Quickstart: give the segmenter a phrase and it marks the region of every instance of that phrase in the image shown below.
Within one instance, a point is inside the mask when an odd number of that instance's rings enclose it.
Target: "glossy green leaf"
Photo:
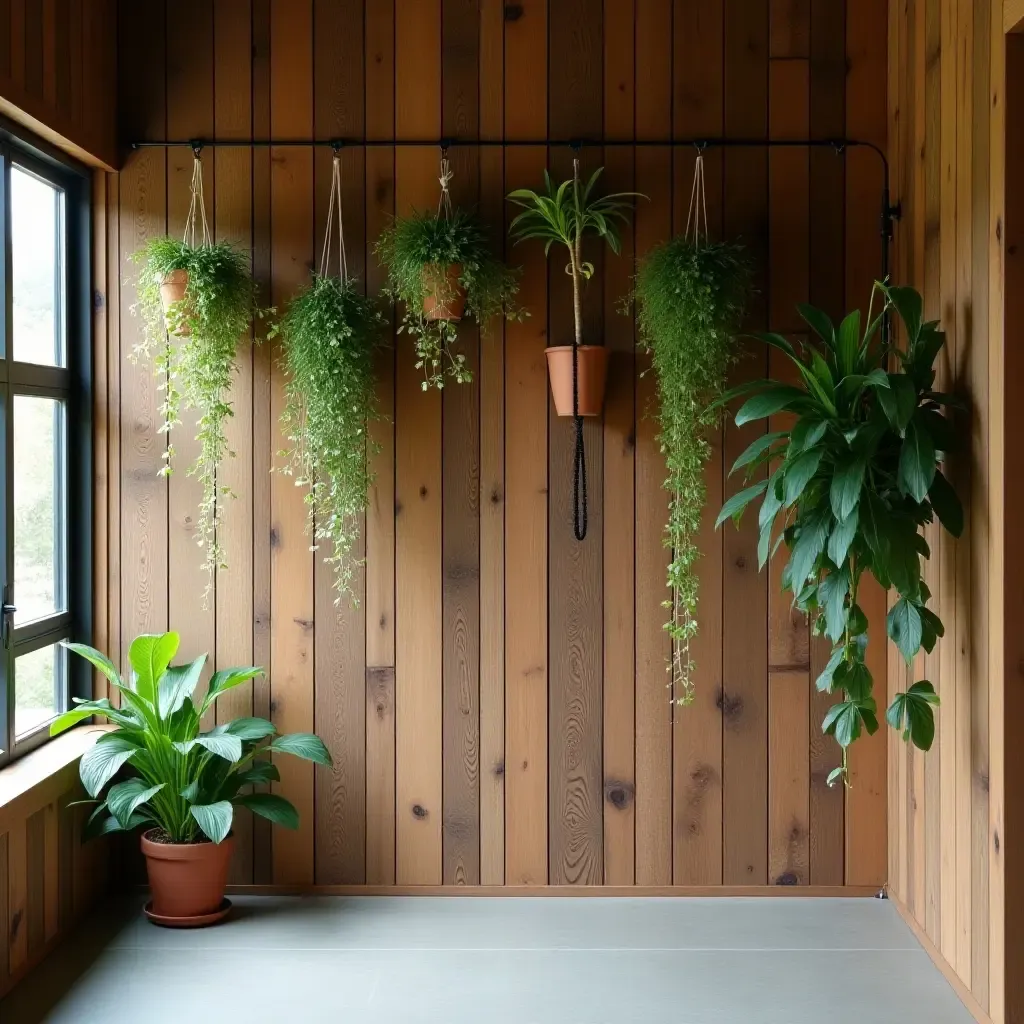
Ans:
[[[233,807],[231,802],[225,800],[206,805],[193,804],[190,808],[191,814],[207,837],[216,844],[220,843],[230,834],[233,818]]]
[[[61,646],[74,653],[84,658],[103,674],[111,682],[117,684],[121,682],[118,672],[114,665],[104,654],[88,645],[66,641],[61,641]]]
[[[226,724],[225,731],[230,734],[238,737],[244,742],[260,740],[275,734],[276,730],[272,723],[263,718],[237,718]]]
[[[235,799],[235,803],[245,807],[274,823],[290,829],[297,829],[299,825],[299,815],[294,806],[287,800],[275,794],[261,793],[253,793],[240,796]]]
[[[936,470],[934,477],[928,491],[928,498],[936,515],[945,529],[955,537],[960,537],[962,533],[964,524],[964,517],[963,508],[959,498],[952,486],[941,471]]]
[[[716,520],[716,528],[729,518],[739,516],[746,507],[756,498],[767,489],[767,481],[763,480],[743,489],[730,497],[724,504]]]
[[[852,543],[857,531],[859,518],[859,509],[855,506],[850,514],[833,527],[828,542],[827,552],[831,561],[838,566],[845,563]]]
[[[799,454],[793,461],[786,464],[784,468],[784,502],[787,507],[791,506],[799,499],[808,483],[814,476],[821,462],[823,451],[819,446]]]
[[[270,745],[270,749],[276,753],[285,753],[329,767],[332,765],[332,759],[324,743],[316,735],[305,733],[296,733],[277,736]]]
[[[861,338],[861,315],[860,310],[854,310],[842,320],[837,335],[836,356],[841,378],[855,373]]]
[[[888,634],[909,664],[920,648],[922,639],[922,622],[920,613],[917,607],[905,598],[901,598],[892,607],[887,616],[887,630]]]
[[[263,669],[255,666],[240,668],[231,668],[216,672],[211,679],[206,695],[201,706],[200,718],[222,694],[255,678],[263,675]]]
[[[158,690],[158,705],[159,713],[162,718],[168,718],[180,708],[187,697],[191,698],[200,679],[207,657],[205,653],[187,665],[183,666],[169,666],[159,681]]]
[[[195,738],[195,743],[216,755],[232,763],[239,761],[242,756],[242,740],[237,736],[226,734],[203,734]]]
[[[867,464],[863,457],[854,457],[837,465],[834,471],[830,491],[830,502],[833,513],[838,521],[847,520],[859,502]]]
[[[760,455],[766,451],[777,441],[788,436],[788,431],[777,431],[759,435],[735,461],[730,471],[731,474],[755,461]]]
[[[103,736],[82,755],[79,766],[80,777],[85,790],[93,797],[98,797],[104,786],[114,777],[118,770],[138,752],[140,746],[128,736],[121,733],[115,732]]]
[[[833,686],[833,680],[837,669],[843,661],[846,649],[842,644],[834,648],[826,665],[823,670],[816,679],[816,687],[819,692],[828,692],[832,690]]]
[[[774,384],[748,399],[736,413],[735,422],[737,426],[765,418],[785,410],[791,410],[807,402],[806,392],[793,386],[781,384]]]
[[[108,792],[106,802],[111,812],[124,829],[128,829],[131,817],[166,786],[163,782],[149,787],[142,779],[135,778],[113,785]]]
[[[916,290],[910,287],[891,286],[886,289],[888,297],[897,311],[905,327],[908,345],[911,349],[916,342],[921,331],[923,312],[923,304],[921,296]]]
[[[927,497],[936,473],[936,452],[931,436],[914,417],[908,425],[900,454],[899,467],[899,483],[902,490],[919,502],[924,501]]]
[[[917,392],[912,381],[904,374],[888,374],[889,385],[887,389],[878,388],[875,393],[888,420],[901,436],[903,434],[913,415],[918,403]]]
[[[811,574],[814,564],[825,548],[829,532],[829,516],[820,512],[816,517],[807,519],[801,529],[792,549],[789,565],[789,577],[792,583],[792,588],[798,592]]]
[[[837,643],[844,632],[846,627],[845,601],[849,593],[850,581],[849,575],[845,569],[826,573],[818,586],[818,602],[825,615],[826,623],[826,634],[833,644]]]
[[[831,349],[835,349],[836,343],[834,326],[828,316],[821,310],[806,304],[798,304],[797,308],[800,315],[812,329]]]
[[[129,648],[129,659],[134,675],[133,682],[135,691],[142,700],[151,705],[156,705],[157,684],[169,666],[179,646],[179,634],[172,632],[161,634],[142,634],[134,639]]]

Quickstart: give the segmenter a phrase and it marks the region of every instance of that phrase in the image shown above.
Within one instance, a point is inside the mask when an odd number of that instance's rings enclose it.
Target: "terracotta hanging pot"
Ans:
[[[158,842],[159,833],[156,829],[146,832],[141,838],[141,848],[145,857],[152,900],[146,907],[146,914],[157,923],[172,927],[199,927],[220,920],[231,907],[224,894],[234,846],[233,836],[229,836],[219,844],[208,842],[185,844]]]
[[[423,304],[423,313],[427,320],[460,320],[464,313],[466,301],[466,292],[460,281],[463,265],[457,263],[448,265],[430,264],[423,268],[423,278],[425,293]]]
[[[607,375],[608,349],[602,346],[582,345],[578,347],[578,404],[580,416],[601,416]],[[573,364],[572,345],[545,348],[551,389],[557,415],[567,417],[573,415]]]
[[[187,322],[179,314],[175,316],[170,315],[172,307],[184,299],[189,280],[189,274],[187,270],[180,269],[169,272],[160,280],[160,294],[168,333],[184,336],[190,334],[190,328]]]

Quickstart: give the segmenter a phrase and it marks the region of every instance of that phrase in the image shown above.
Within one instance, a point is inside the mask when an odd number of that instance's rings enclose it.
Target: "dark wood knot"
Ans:
[[[414,804],[412,807],[413,816],[419,819],[425,819],[428,815],[427,811],[421,804]]]
[[[777,877],[775,881],[775,885],[786,886],[791,886],[798,885],[799,881],[797,875],[792,872],[785,872]]]

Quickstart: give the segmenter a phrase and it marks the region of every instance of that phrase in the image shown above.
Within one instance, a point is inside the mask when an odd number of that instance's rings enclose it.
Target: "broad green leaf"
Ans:
[[[244,771],[239,773],[236,777],[241,785],[253,784],[258,785],[280,781],[279,769],[270,761],[259,761]]]
[[[190,813],[199,825],[205,835],[212,841],[217,844],[221,843],[230,833],[233,817],[233,807],[230,801],[225,800],[206,805],[193,804],[190,808]]]
[[[933,650],[935,642],[944,635],[944,625],[936,614],[924,606],[919,606],[918,610],[922,620],[922,645],[929,654]]]
[[[122,831],[130,831],[139,826],[154,820],[146,814],[135,814],[127,822],[125,827],[117,819],[108,813],[105,803],[98,809],[104,812],[94,819],[90,819],[83,830],[83,839],[88,840],[98,838],[105,835]]]
[[[104,654],[88,645],[62,640],[60,645],[86,659],[110,681],[116,684],[120,684],[120,677],[114,665]]]
[[[846,561],[849,550],[857,530],[859,511],[856,506],[847,517],[836,524],[833,528],[829,538],[827,552],[831,561],[838,566],[843,565]]]
[[[747,505],[766,490],[768,481],[762,480],[751,486],[743,489],[730,497],[723,506],[716,520],[715,527],[719,526],[726,520],[740,515]]]
[[[885,389],[881,388],[877,389],[876,394],[884,412],[891,425],[902,436],[917,407],[918,397],[913,381],[904,373],[888,374],[889,388]]]
[[[227,723],[225,731],[231,735],[236,736],[244,742],[260,740],[275,733],[277,729],[266,719],[251,718],[239,718]]]
[[[828,422],[824,420],[819,420],[809,416],[800,418],[793,427],[790,433],[790,446],[796,453],[812,447],[817,444],[826,433],[828,426]]]
[[[80,703],[75,707],[59,716],[50,726],[49,731],[51,737],[58,735],[82,721],[93,716],[103,716],[119,724],[132,724],[131,720],[127,714],[113,707],[107,697],[94,701],[85,701]]]
[[[910,287],[891,286],[885,289],[888,297],[897,311],[905,327],[908,345],[908,349],[912,349],[921,332],[923,313],[923,304],[921,296],[916,290]]]
[[[834,648],[828,661],[822,672],[818,676],[816,682],[816,687],[819,692],[827,692],[831,690],[833,685],[833,679],[837,669],[843,661],[846,649],[842,644]]]
[[[129,660],[134,673],[134,689],[141,699],[152,705],[156,705],[157,683],[169,666],[178,648],[179,642],[179,634],[172,632],[161,634],[142,634],[133,640],[129,649]]]
[[[849,592],[850,580],[848,572],[844,569],[839,571],[827,572],[818,586],[818,602],[824,613],[826,621],[826,634],[833,644],[837,643],[845,631],[846,623],[845,601]]]
[[[807,484],[813,477],[817,471],[821,461],[823,450],[818,446],[798,455],[792,462],[787,463],[784,469],[784,497],[786,507],[792,506],[801,496]]]
[[[870,699],[873,682],[870,672],[862,661],[854,661],[849,664],[849,669],[844,675],[842,681],[843,688],[847,695],[847,699],[857,702],[865,701]]]
[[[296,733],[276,737],[269,746],[274,753],[287,753],[305,760],[329,767],[333,763],[327,748],[319,738],[313,734],[305,733]]]
[[[887,632],[909,665],[920,648],[922,639],[922,621],[918,608],[905,598],[901,598],[890,610],[887,616]]]
[[[165,782],[149,787],[142,779],[134,778],[121,783],[116,784],[109,789],[106,802],[111,812],[124,829],[128,829],[130,818],[154,796],[164,788]]]
[[[750,398],[740,408],[735,415],[735,425],[739,426],[768,417],[785,410],[790,410],[809,401],[805,391],[789,385],[774,384]]]
[[[758,552],[759,570],[764,568],[770,557],[770,552],[771,538],[773,523],[769,521],[760,531],[758,543]]]
[[[787,431],[777,431],[759,435],[736,460],[730,470],[730,474],[754,461],[776,441],[789,435]]]
[[[253,666],[241,668],[232,668],[216,672],[211,679],[207,693],[203,701],[200,712],[200,718],[204,714],[220,695],[237,686],[247,682],[263,674],[263,669]]]
[[[759,526],[762,530],[769,522],[773,522],[778,512],[782,507],[783,501],[781,487],[784,467],[780,466],[773,473],[769,479],[764,500],[759,510],[758,521]]]
[[[789,564],[789,576],[794,592],[799,593],[812,571],[816,561],[823,551],[826,543],[829,531],[829,517],[827,513],[807,517],[793,546]]]
[[[936,473],[936,452],[931,436],[914,417],[908,425],[900,453],[898,476],[900,488],[911,496],[920,503],[926,499]]]
[[[836,355],[841,377],[845,377],[855,372],[860,344],[861,324],[861,316],[859,308],[847,315],[841,323],[837,334]]]
[[[247,807],[254,813],[266,818],[274,823],[290,829],[297,829],[299,824],[299,816],[297,811],[289,801],[275,794],[263,793],[252,793],[237,797],[234,802],[239,805]]]
[[[799,314],[823,341],[834,351],[836,345],[834,326],[828,316],[821,310],[807,304],[800,303],[797,307]]]
[[[846,773],[846,770],[844,766],[840,765],[830,771],[826,779],[826,782],[829,788],[833,787],[843,778]]]
[[[93,797],[98,797],[103,788],[117,772],[139,749],[138,744],[122,733],[116,732],[105,735],[83,754],[80,761],[79,770],[81,781],[87,792]]]
[[[191,697],[200,679],[207,657],[205,653],[187,665],[183,666],[169,666],[159,682],[158,707],[161,718],[168,718],[181,707],[186,697]]]
[[[920,749],[927,751],[932,747],[935,729],[933,705],[938,705],[939,700],[931,683],[925,680],[915,683],[906,693],[897,693],[886,714],[887,721],[894,729],[901,730],[905,741],[909,739]]]
[[[837,520],[841,522],[849,517],[859,502],[867,463],[863,457],[856,457],[837,465],[834,471],[830,491],[831,508]]]
[[[195,743],[227,761],[234,763],[242,758],[242,740],[237,736],[226,734],[217,735],[205,734],[196,737]]]
[[[964,519],[963,509],[958,496],[953,488],[941,471],[936,470],[933,480],[928,492],[928,497],[934,511],[944,528],[955,537],[960,537],[963,531]]]

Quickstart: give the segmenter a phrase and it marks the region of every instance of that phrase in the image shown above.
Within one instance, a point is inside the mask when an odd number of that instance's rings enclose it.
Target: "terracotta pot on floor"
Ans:
[[[151,916],[168,919],[165,923],[173,923],[180,927],[198,926],[205,923],[222,908],[234,843],[230,835],[219,844],[208,842],[189,844],[162,843],[153,840],[157,830],[150,830],[141,837],[141,848],[146,860],[149,883],[152,895]]]
[[[443,267],[434,263],[424,268],[423,279],[426,292],[423,302],[423,313],[428,320],[460,320],[464,313],[466,301],[466,293],[459,280],[462,270],[462,264],[449,264]]]
[[[168,315],[171,307],[183,299],[189,280],[189,271],[179,269],[170,272],[163,277],[160,284],[160,294],[168,332],[180,335],[188,335],[190,331],[188,324],[183,322],[178,330],[174,330],[174,320]]]
[[[608,349],[601,346],[581,345],[578,350],[578,403],[580,416],[601,416],[607,375]],[[557,414],[563,416],[573,416],[573,368],[572,345],[545,348],[548,365],[551,390]]]

